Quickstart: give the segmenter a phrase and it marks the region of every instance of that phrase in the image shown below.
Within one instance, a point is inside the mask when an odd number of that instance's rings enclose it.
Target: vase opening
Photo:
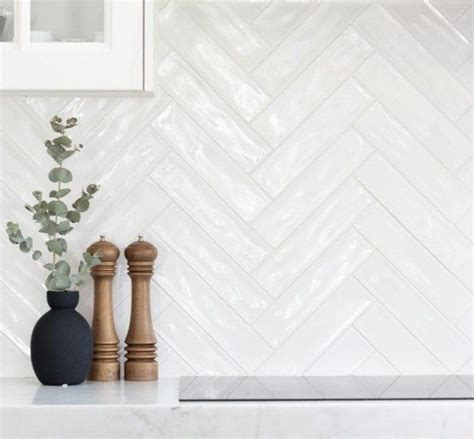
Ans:
[[[79,299],[79,291],[72,291],[66,290],[64,291],[47,291],[47,301],[51,309],[74,309],[78,305]]]

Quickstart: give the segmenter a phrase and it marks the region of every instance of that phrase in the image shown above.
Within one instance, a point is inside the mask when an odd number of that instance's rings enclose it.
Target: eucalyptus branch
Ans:
[[[89,209],[90,201],[98,190],[99,186],[91,183],[73,203],[70,209],[63,198],[70,194],[71,190],[63,186],[72,181],[72,173],[63,166],[64,162],[82,149],[82,145],[73,145],[72,140],[65,132],[77,125],[77,118],[67,119],[65,123],[56,115],[50,122],[51,129],[60,136],[44,142],[47,152],[58,165],[49,172],[48,177],[51,182],[56,184],[56,188],[50,191],[48,199],[44,200],[42,191],[34,191],[35,204],[25,206],[28,211],[32,213],[33,220],[40,225],[39,232],[47,235],[48,238],[45,243],[47,249],[52,255],[52,262],[43,266],[50,272],[46,280],[46,287],[50,290],[60,291],[68,289],[73,285],[81,285],[90,268],[100,263],[99,255],[91,255],[85,252],[79,265],[77,274],[71,274],[71,268],[66,260],[60,258],[68,251],[67,240],[63,237],[73,230],[72,223],[78,223],[81,218],[81,214]],[[21,251],[27,253],[32,250],[33,242],[31,237],[24,238],[18,224],[9,221],[6,228],[11,243],[18,245]],[[42,255],[41,251],[34,250],[32,256],[34,260],[38,260]]]

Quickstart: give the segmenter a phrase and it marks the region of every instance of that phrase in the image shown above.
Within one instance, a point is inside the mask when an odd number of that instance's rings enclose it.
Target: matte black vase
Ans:
[[[93,339],[91,329],[84,317],[75,310],[79,300],[79,291],[67,291],[61,292],[47,291],[47,300],[51,309],[40,318],[34,327],[31,339],[31,358],[34,372],[41,383],[47,385],[73,385],[82,383],[87,377],[92,363],[93,351]]]

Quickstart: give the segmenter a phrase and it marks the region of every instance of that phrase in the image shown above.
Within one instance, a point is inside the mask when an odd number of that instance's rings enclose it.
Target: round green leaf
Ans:
[[[21,242],[20,241],[19,247],[22,252],[27,253],[31,250],[32,246],[32,239],[31,237],[27,237],[26,239]]]
[[[67,219],[73,223],[78,223],[80,220],[81,216],[79,212],[74,210],[75,211],[69,211],[66,216]]]
[[[55,266],[55,270],[58,274],[63,275],[69,276],[69,275],[71,271],[70,265],[65,261],[58,261]]]
[[[68,209],[66,205],[61,201],[51,201],[48,206],[49,212],[52,215],[56,215],[62,217],[66,216],[68,211]]]
[[[50,181],[53,182],[59,182],[68,183],[72,181],[72,175],[70,171],[64,168],[59,168],[59,167],[51,170],[48,176]]]
[[[34,261],[35,259],[35,261],[41,258],[42,254],[41,251],[37,250],[33,252],[32,257]]]

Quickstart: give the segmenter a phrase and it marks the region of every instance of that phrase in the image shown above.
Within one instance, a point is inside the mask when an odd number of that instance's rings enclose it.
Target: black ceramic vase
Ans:
[[[79,291],[67,291],[63,292],[47,291],[47,300],[51,309],[40,318],[34,327],[31,339],[31,358],[34,372],[41,383],[47,385],[73,385],[82,383],[86,378],[92,363],[93,351],[93,339],[91,329],[84,317],[75,310],[79,300]]]

